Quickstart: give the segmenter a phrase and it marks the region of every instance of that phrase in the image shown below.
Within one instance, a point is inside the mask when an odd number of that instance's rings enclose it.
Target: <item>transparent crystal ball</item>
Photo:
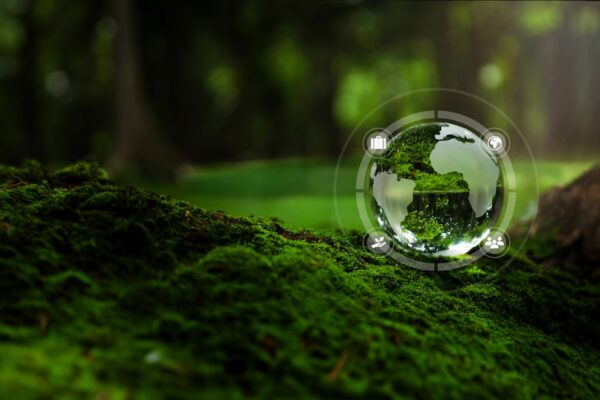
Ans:
[[[386,151],[374,160],[370,172],[370,190],[373,211],[379,225],[390,234],[398,250],[411,253],[419,258],[456,258],[468,253],[484,239],[501,212],[503,192],[501,171],[495,156],[486,146],[479,136],[463,127],[448,123],[426,123],[405,129],[389,140]]]

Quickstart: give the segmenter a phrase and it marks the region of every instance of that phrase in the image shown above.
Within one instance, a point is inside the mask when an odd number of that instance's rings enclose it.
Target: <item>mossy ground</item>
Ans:
[[[360,232],[325,236],[303,231],[289,231],[272,220],[232,218],[149,192],[109,182],[101,171],[84,163],[52,174],[32,163],[21,168],[0,168],[0,397],[17,399],[160,398],[431,398],[596,398],[600,392],[599,313],[600,286],[558,270],[544,271],[525,258],[517,258],[507,269],[497,272],[504,260],[488,261],[452,273],[429,274],[407,268],[363,251]]]

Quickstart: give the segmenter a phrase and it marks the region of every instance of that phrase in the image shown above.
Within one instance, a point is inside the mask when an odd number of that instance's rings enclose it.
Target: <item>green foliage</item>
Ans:
[[[415,191],[420,192],[468,192],[468,185],[464,179],[462,174],[457,172],[451,172],[443,175],[424,173],[420,171],[416,171],[414,175],[416,180]]]
[[[594,398],[600,390],[600,356],[597,341],[600,329],[596,321],[600,303],[600,286],[559,271],[543,271],[526,259],[517,258],[508,269],[498,270],[505,260],[481,261],[472,267],[446,274],[429,274],[407,268],[363,251],[359,232],[321,236],[308,231],[291,231],[273,221],[230,217],[149,192],[107,181],[99,169],[84,164],[51,174],[33,163],[21,168],[0,167],[0,392],[16,399],[53,398],[317,398]]]
[[[397,173],[400,178],[415,180],[417,179],[416,173],[420,171],[423,175],[430,174],[435,174],[430,161],[430,155],[437,142],[435,136],[441,131],[441,126],[437,124],[424,124],[413,127],[402,134],[402,140],[397,140],[391,141],[387,151],[378,163],[385,169],[392,170]]]
[[[439,222],[432,218],[428,218],[426,213],[423,211],[413,211],[408,213],[408,214],[403,222],[404,227],[417,235],[423,240],[429,242],[439,242],[441,233],[445,231],[444,226],[439,223]]]
[[[468,191],[468,186],[462,175],[456,172],[440,175],[431,167],[430,155],[438,141],[434,137],[440,133],[441,125],[437,124],[422,124],[411,128],[402,134],[401,140],[392,141],[384,157],[378,163],[382,169],[394,171],[398,177],[415,181],[415,191]],[[458,140],[465,140],[460,138],[454,138]]]

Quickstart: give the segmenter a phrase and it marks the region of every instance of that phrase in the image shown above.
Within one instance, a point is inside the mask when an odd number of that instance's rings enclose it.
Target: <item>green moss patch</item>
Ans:
[[[434,170],[431,164],[430,156],[438,141],[435,136],[439,134],[442,126],[438,124],[421,124],[411,128],[402,134],[401,140],[392,140],[385,156],[377,161],[381,169],[395,172],[399,178],[409,179],[416,182],[415,191],[422,192],[438,191],[451,192],[468,192],[468,185],[462,174],[456,172],[440,175]],[[461,138],[452,138],[456,140],[465,140]]]
[[[556,270],[545,272],[527,259],[517,258],[507,269],[497,271],[505,260],[485,261],[453,273],[425,274],[363,251],[360,231],[324,236],[308,231],[292,231],[271,220],[234,218],[145,191],[109,182],[102,170],[84,163],[52,174],[33,163],[20,168],[0,167],[0,392],[16,399],[61,398],[69,399],[90,398],[356,398],[537,398],[541,397],[594,398],[600,391],[600,357],[597,341],[600,292],[598,285]]]

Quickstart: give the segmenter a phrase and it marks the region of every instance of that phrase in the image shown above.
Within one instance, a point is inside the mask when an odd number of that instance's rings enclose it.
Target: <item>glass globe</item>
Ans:
[[[463,127],[448,123],[425,123],[401,131],[390,140],[384,153],[374,159],[370,172],[370,191],[373,209],[378,223],[393,239],[393,247],[422,259],[457,258],[468,253],[482,241],[500,214],[502,202],[502,175],[495,156],[477,135]]]

